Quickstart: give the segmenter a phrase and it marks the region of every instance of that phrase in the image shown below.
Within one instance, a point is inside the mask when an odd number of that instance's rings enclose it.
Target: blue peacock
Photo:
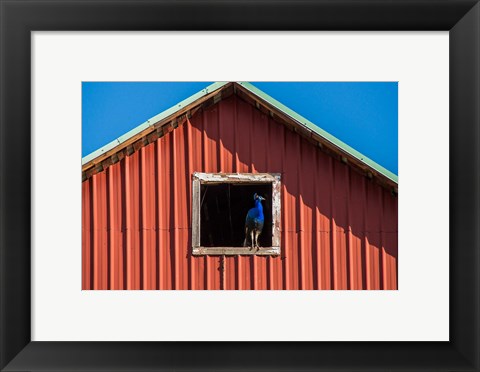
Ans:
[[[247,241],[250,240],[250,250],[254,248],[259,249],[258,238],[262,231],[264,224],[264,218],[262,200],[266,199],[256,193],[255,192],[254,197],[255,207],[250,209],[247,214],[245,222],[245,238],[243,246],[246,247],[247,245]]]

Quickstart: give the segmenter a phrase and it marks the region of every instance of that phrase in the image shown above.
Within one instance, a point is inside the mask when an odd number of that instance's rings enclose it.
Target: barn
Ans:
[[[82,290],[126,289],[163,290],[341,290],[380,289],[393,290],[398,289],[398,179],[395,175],[247,82],[219,82],[212,85],[154,117],[107,145],[82,159]],[[245,213],[254,205],[254,193],[262,195],[265,220],[258,247],[244,246]]]

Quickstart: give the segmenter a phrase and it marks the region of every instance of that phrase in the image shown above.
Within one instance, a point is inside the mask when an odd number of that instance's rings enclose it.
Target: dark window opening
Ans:
[[[272,183],[250,183],[246,184],[224,183],[222,184],[202,184],[200,188],[200,244],[204,247],[243,247],[245,236],[245,221],[248,211],[255,206],[254,199],[255,192],[266,199],[262,203],[264,216],[265,220],[262,232],[259,238],[259,243],[260,247],[272,247]],[[250,244],[249,240],[246,244]]]

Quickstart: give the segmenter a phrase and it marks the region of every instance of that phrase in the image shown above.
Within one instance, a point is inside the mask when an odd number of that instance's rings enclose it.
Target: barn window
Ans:
[[[280,255],[280,174],[265,173],[193,173],[192,202],[192,246],[194,255]],[[246,233],[246,217],[249,210],[255,207],[255,194],[263,198],[262,203],[264,219],[263,228],[257,240],[258,247],[255,243],[255,237],[252,245],[250,230]],[[247,240],[245,246],[246,234]]]

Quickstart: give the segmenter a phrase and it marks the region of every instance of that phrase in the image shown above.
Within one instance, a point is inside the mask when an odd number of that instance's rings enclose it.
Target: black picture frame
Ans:
[[[480,371],[479,340],[479,238],[480,134],[479,127],[480,79],[480,6],[476,0],[343,0],[201,1],[133,0],[103,1],[0,0],[1,51],[0,90],[0,264],[0,368],[5,371],[74,370],[78,371],[149,370],[423,370]],[[276,342],[259,343],[241,342],[31,342],[31,276],[30,272],[31,224],[31,45],[30,32],[37,30],[422,30],[448,30],[450,40],[450,165],[450,342]],[[430,156],[419,156],[419,161],[426,161]]]

